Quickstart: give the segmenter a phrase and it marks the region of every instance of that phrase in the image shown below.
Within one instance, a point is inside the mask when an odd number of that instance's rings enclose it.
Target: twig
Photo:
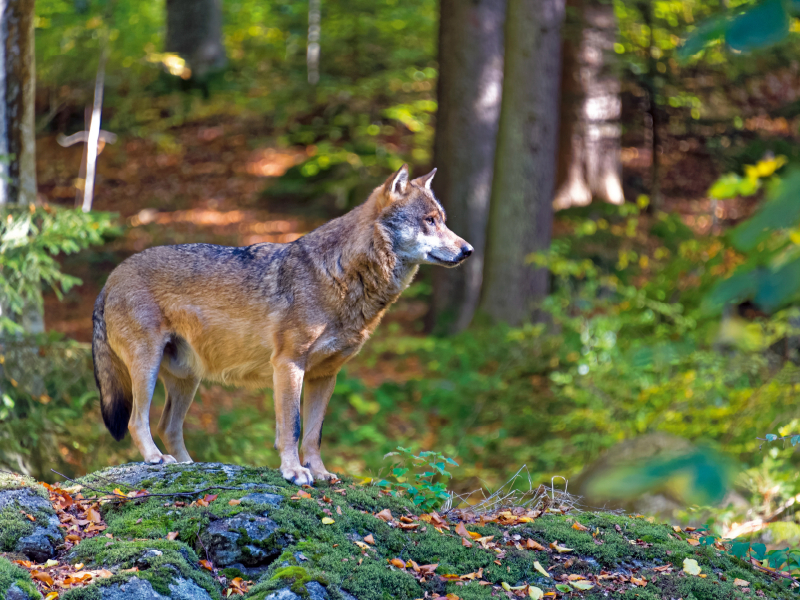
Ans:
[[[77,485],[88,488],[96,492],[100,493],[104,495],[110,495],[121,498],[128,499],[127,496],[117,494],[117,493],[95,488],[87,484],[79,482],[51,468],[51,471],[72,482]]]

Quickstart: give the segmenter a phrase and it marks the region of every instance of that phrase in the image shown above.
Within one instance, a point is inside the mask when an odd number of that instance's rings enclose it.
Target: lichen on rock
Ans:
[[[79,480],[87,495],[117,486],[124,492],[146,489],[152,495],[127,499],[113,498],[100,505],[106,531],[59,554],[59,561],[104,570],[111,575],[61,593],[60,600],[153,600],[220,599],[235,591],[255,600],[369,600],[431,598],[453,594],[464,600],[479,600],[514,595],[502,587],[536,586],[557,596],[590,598],[693,598],[703,600],[786,597],[792,582],[774,578],[712,547],[690,545],[669,527],[640,518],[604,513],[553,513],[511,522],[496,519],[466,522],[469,540],[456,533],[456,522],[432,521],[407,499],[394,497],[373,486],[360,486],[349,480],[300,490],[287,482],[274,470],[215,464],[131,465],[109,468]],[[31,584],[26,572],[0,560],[0,590],[18,586],[29,598]],[[696,559],[705,577],[686,574],[681,566],[686,558]],[[578,576],[591,588],[584,591],[569,586]],[[386,508],[392,515],[388,520],[375,516]],[[748,587],[733,585],[736,579],[748,582]]]

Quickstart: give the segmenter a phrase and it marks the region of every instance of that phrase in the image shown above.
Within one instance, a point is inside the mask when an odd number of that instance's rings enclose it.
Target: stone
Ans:
[[[152,586],[150,582],[137,577],[133,577],[124,583],[105,586],[99,588],[101,600],[211,600],[211,596],[203,589],[190,580],[179,577],[173,583],[169,584],[170,596],[159,594]]]
[[[5,596],[5,600],[30,600],[30,596],[15,584],[13,584],[7,591]]]
[[[310,600],[329,600],[329,596],[327,590],[320,583],[315,581],[310,582],[306,583],[305,587],[308,592]]]
[[[288,589],[284,589],[273,592],[265,597],[265,600],[300,600],[300,596],[299,596]]]
[[[213,521],[201,535],[203,547],[207,550],[210,559],[216,566],[221,568],[240,562],[248,566],[256,566],[261,565],[280,553],[276,550],[269,552],[257,545],[246,542],[250,541],[258,543],[267,541],[275,532],[278,528],[277,524],[269,518],[242,513],[234,517]],[[242,540],[242,530],[248,539]]]
[[[31,488],[24,488],[12,490],[0,490],[0,510],[22,511],[35,517],[34,525],[34,531],[28,535],[20,537],[15,543],[14,551],[22,553],[30,559],[38,563],[42,563],[54,556],[57,547],[63,543],[64,535],[62,530],[59,526],[60,523],[50,502]]]
[[[283,496],[276,494],[258,492],[260,493],[250,493],[240,499],[243,504],[247,504],[264,505],[274,507],[279,506],[283,500]]]

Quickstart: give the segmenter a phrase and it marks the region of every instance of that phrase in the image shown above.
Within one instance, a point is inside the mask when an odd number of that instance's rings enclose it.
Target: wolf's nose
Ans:
[[[467,258],[472,254],[474,249],[473,248],[470,244],[466,243],[461,247],[460,251],[461,257],[462,260]]]

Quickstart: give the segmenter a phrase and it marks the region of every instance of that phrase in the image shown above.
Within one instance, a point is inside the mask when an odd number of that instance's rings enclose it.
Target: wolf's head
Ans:
[[[436,169],[424,176],[409,181],[408,165],[403,165],[399,170],[386,180],[384,184],[376,190],[376,199],[380,220],[389,233],[394,251],[399,257],[410,263],[417,264],[433,264],[448,267],[454,267],[460,264],[473,253],[472,246],[454,233],[445,225],[446,217],[445,212],[431,190],[431,185]]]

